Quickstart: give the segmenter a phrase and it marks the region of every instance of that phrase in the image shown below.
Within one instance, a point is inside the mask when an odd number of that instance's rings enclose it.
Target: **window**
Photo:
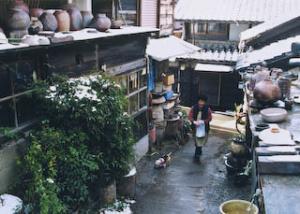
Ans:
[[[227,34],[228,29],[227,24],[223,23],[198,23],[196,26],[197,29],[195,29],[198,34],[208,34],[206,35],[213,34]]]
[[[138,5],[138,1],[136,0],[119,0],[117,4],[117,9],[119,18],[125,20],[126,24],[129,25],[138,25],[138,19],[139,15],[138,10],[139,6]]]
[[[18,63],[10,64],[9,65],[5,64],[0,64],[0,127],[4,127],[13,129],[18,128],[29,122],[29,121],[33,119],[33,105],[29,88],[33,82],[33,71],[32,64],[24,61],[18,61]]]
[[[120,84],[123,87],[128,98],[128,113],[132,115],[135,115],[146,110],[147,104],[147,74],[146,69],[140,69],[129,73],[120,75],[115,77],[116,82]]]

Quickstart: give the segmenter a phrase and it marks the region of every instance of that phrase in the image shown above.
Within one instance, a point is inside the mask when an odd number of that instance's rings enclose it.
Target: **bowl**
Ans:
[[[273,123],[277,123],[282,122],[287,119],[288,113],[285,109],[279,108],[267,108],[260,111],[260,112],[262,119],[266,122]]]
[[[271,126],[268,124],[264,123],[260,123],[256,125],[255,130],[258,131],[262,131],[269,128]]]
[[[241,200],[229,200],[231,201],[227,201],[221,204],[219,208],[221,214],[234,214],[241,213],[254,214],[258,214],[259,211],[257,206],[253,204],[251,206],[251,203],[247,201]],[[251,208],[249,211],[247,210],[250,206]]]

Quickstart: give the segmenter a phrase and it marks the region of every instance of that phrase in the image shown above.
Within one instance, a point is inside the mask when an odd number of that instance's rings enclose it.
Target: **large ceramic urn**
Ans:
[[[81,11],[82,19],[82,28],[84,28],[88,27],[91,22],[93,18],[93,14],[89,11]]]
[[[90,25],[90,27],[95,28],[99,31],[102,32],[103,32],[107,31],[111,26],[111,20],[105,15],[107,14],[97,14],[92,21]]]
[[[30,16],[33,17],[37,17],[38,18],[43,14],[44,10],[40,8],[31,8],[30,11]]]
[[[48,12],[44,12],[39,18],[40,22],[41,21],[43,25],[43,30],[46,31],[50,31],[55,32],[57,30],[58,24],[56,18],[53,13]]]
[[[270,80],[263,80],[256,84],[253,93],[255,100],[262,104],[271,104],[277,101],[281,98],[281,92],[279,87]]]
[[[59,10],[55,12],[54,15],[56,17],[57,23],[58,24],[57,31],[62,32],[66,32],[70,31],[70,17],[67,11],[61,10]]]
[[[82,29],[83,21],[82,15],[79,9],[76,4],[67,4],[62,7],[62,9],[67,11],[69,13],[70,19],[70,30],[73,31],[77,31]]]
[[[29,8],[27,4],[23,2],[25,1],[22,0],[15,0],[11,2],[10,7],[12,9],[19,9],[27,13],[28,15],[29,13]]]
[[[9,17],[8,15],[7,23],[9,34],[10,37],[15,38],[22,38],[23,36],[28,34],[28,29],[30,25],[30,18],[28,14],[24,10],[16,8],[12,8],[9,12]]]

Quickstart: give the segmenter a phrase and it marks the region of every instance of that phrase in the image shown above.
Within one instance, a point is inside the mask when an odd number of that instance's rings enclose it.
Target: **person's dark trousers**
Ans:
[[[194,155],[195,159],[199,159],[202,154],[202,147],[200,147],[196,146],[195,151],[195,157]]]

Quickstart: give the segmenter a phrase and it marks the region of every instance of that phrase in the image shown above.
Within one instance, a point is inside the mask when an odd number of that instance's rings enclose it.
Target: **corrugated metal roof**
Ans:
[[[274,19],[278,17],[282,17],[293,14],[297,14],[300,15],[300,0],[179,0],[176,6],[175,11],[175,19],[180,20],[189,20],[212,21],[242,22],[262,22]]]
[[[278,18],[273,20],[267,21],[261,24],[257,25],[250,29],[243,31],[240,36],[240,40],[243,41],[248,41],[259,37],[261,34],[271,30],[275,28],[279,27],[284,24],[294,20],[298,18],[300,18],[300,15],[295,16],[293,15],[286,15],[288,16]]]
[[[270,60],[275,58],[278,57],[286,55],[291,52],[291,45],[296,42],[300,42],[300,34],[299,36],[293,37],[273,43],[260,49],[243,53],[238,57],[238,61],[236,67],[237,69],[241,69],[261,62]]]
[[[193,53],[199,50],[200,48],[174,36],[170,36],[168,37],[157,39],[150,39],[149,43],[147,47],[146,53],[154,59],[158,61],[161,61],[169,59],[180,55]]]

